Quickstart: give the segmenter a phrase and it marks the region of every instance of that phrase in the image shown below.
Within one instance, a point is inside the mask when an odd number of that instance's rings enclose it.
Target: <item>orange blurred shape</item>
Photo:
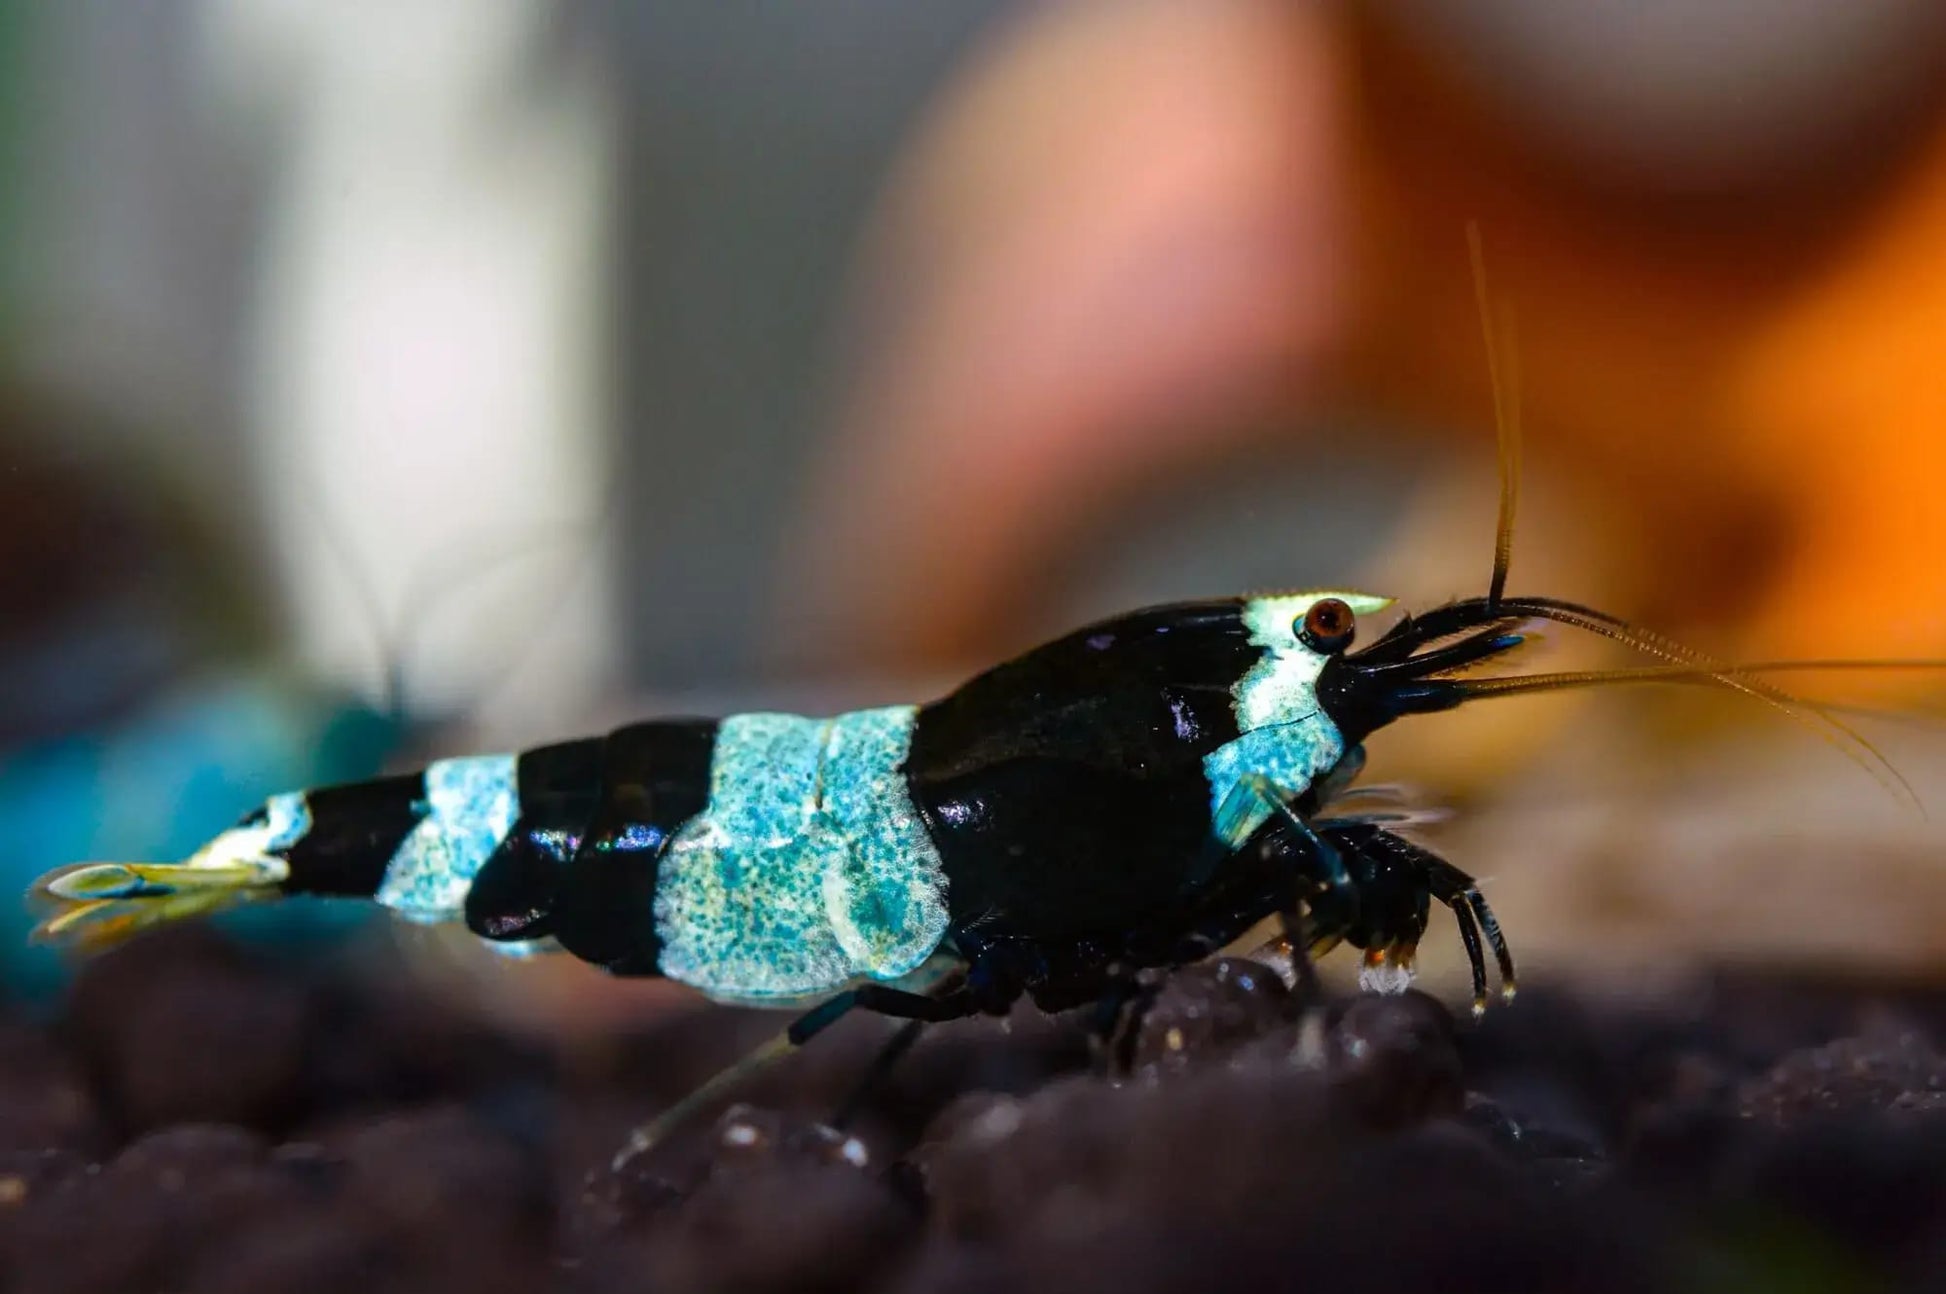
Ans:
[[[844,435],[806,526],[790,589],[814,627],[810,654],[849,665],[962,665],[1016,648],[1074,542],[1208,461],[1246,455],[1268,426],[1318,436],[1322,410],[1349,405],[1432,436],[1448,436],[1491,471],[1490,395],[1463,235],[1469,218],[1486,230],[1494,293],[1517,310],[1530,459],[1570,502],[1553,523],[1536,507],[1516,551],[1514,587],[1588,600],[1719,652],[1751,656],[1946,655],[1946,379],[1946,123],[1937,93],[1915,99],[1855,147],[1832,149],[1782,177],[1751,173],[1663,188],[1568,155],[1435,39],[1362,10],[1235,0],[1192,6],[1147,1],[1038,9],[976,61],[919,137],[867,250],[859,347],[842,409]],[[1423,545],[1384,587],[1474,587],[1485,548]],[[1879,676],[1844,691],[1932,689],[1925,678]],[[1367,439],[1361,453],[1410,456],[1410,441]]]
[[[1265,425],[1337,329],[1342,237],[1331,176],[1339,172],[1336,64],[1312,10],[1256,0],[1122,0],[1038,8],[1004,31],[945,96],[896,179],[868,250],[860,298],[857,363],[841,414],[842,432],[788,580],[793,624],[809,623],[816,640],[791,644],[816,662],[853,668],[960,660],[1018,647],[1021,624],[1047,590],[1047,563],[1172,469],[1220,457],[1232,428]]]
[[[1488,229],[1497,294],[1517,305],[1531,452],[1621,501],[1627,515],[1610,542],[1636,549],[1643,582],[1616,609],[1736,656],[1946,656],[1946,505],[1946,151],[1946,124],[1936,109],[1884,139],[1779,186],[1661,194],[1607,190],[1544,156],[1420,50],[1371,26],[1361,36],[1361,320],[1346,378],[1362,399],[1394,408],[1431,427],[1463,425],[1486,399],[1474,309],[1454,231],[1471,215]],[[1938,690],[1924,675],[1862,679],[1844,689]]]

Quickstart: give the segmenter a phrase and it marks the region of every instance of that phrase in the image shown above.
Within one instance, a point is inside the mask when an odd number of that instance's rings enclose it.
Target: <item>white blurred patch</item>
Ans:
[[[314,0],[205,0],[206,55],[232,115],[276,122],[278,158],[255,278],[252,381],[245,396],[277,564],[302,657],[330,677],[377,691],[388,653],[401,650],[413,698],[434,706],[471,706],[521,660],[545,660],[497,698],[497,713],[548,714],[608,681],[615,653],[606,559],[593,535],[603,509],[604,270],[612,116],[593,66],[539,50],[549,36],[550,6],[540,0],[393,0],[375,7]],[[406,639],[403,650],[375,641],[390,631]]]

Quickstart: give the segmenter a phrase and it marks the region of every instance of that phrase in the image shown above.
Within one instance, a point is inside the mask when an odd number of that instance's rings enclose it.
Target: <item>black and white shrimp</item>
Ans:
[[[285,894],[369,899],[416,921],[453,922],[508,950],[558,949],[619,975],[669,977],[720,1001],[798,1012],[765,1057],[787,1052],[853,1008],[923,1023],[1005,1011],[1023,996],[1050,1012],[1115,999],[1142,969],[1180,965],[1230,945],[1271,919],[1301,955],[1345,943],[1364,950],[1367,987],[1403,989],[1434,902],[1450,910],[1471,963],[1475,1012],[1488,1004],[1490,955],[1506,995],[1515,990],[1514,958],[1479,888],[1468,874],[1394,831],[1382,815],[1332,805],[1361,769],[1366,737],[1394,721],[1492,696],[1635,679],[1712,680],[1794,709],[1796,703],[1741,669],[1720,666],[1589,606],[1506,593],[1516,475],[1512,420],[1503,417],[1500,537],[1487,592],[1407,617],[1364,643],[1360,623],[1390,606],[1388,598],[1342,589],[1287,592],[1171,604],[1128,613],[1069,633],[977,675],[937,700],[816,718],[773,713],[658,719],[520,753],[442,759],[418,772],[276,796],[181,863],[82,863],[43,876],[34,889],[52,908],[43,935],[101,944],[153,923]],[[1490,677],[1476,673],[1521,645],[1536,620],[1586,629],[1647,651],[1663,663],[1637,671]]]

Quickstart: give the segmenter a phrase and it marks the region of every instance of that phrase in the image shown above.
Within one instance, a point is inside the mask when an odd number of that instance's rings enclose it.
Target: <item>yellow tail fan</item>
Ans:
[[[242,903],[274,896],[283,877],[281,868],[268,859],[263,862],[201,866],[183,863],[153,864],[109,862],[80,863],[57,869],[37,880],[29,897],[50,910],[33,932],[34,938],[95,951],[120,943],[143,929],[212,913]]]

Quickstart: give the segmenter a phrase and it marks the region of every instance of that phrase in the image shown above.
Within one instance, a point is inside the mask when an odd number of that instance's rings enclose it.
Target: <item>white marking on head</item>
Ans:
[[[1241,615],[1252,643],[1265,649],[1266,655],[1234,685],[1235,709],[1240,731],[1298,721],[1317,710],[1315,683],[1329,656],[1306,645],[1299,634],[1302,623],[1311,606],[1327,598],[1342,600],[1357,615],[1373,614],[1391,605],[1393,600],[1354,592],[1321,590],[1256,598],[1246,601]]]
[[[1240,845],[1268,817],[1273,805],[1260,797],[1238,806],[1231,802],[1251,778],[1259,778],[1275,787],[1281,798],[1298,796],[1345,755],[1342,735],[1317,701],[1316,680],[1331,656],[1307,646],[1299,632],[1307,612],[1319,601],[1333,597],[1346,603],[1355,615],[1374,613],[1390,605],[1390,600],[1365,594],[1321,590],[1249,599],[1240,613],[1252,643],[1263,649],[1263,656],[1232,686],[1233,708],[1240,735],[1204,757],[1204,773],[1209,787],[1213,830],[1232,846]]]

